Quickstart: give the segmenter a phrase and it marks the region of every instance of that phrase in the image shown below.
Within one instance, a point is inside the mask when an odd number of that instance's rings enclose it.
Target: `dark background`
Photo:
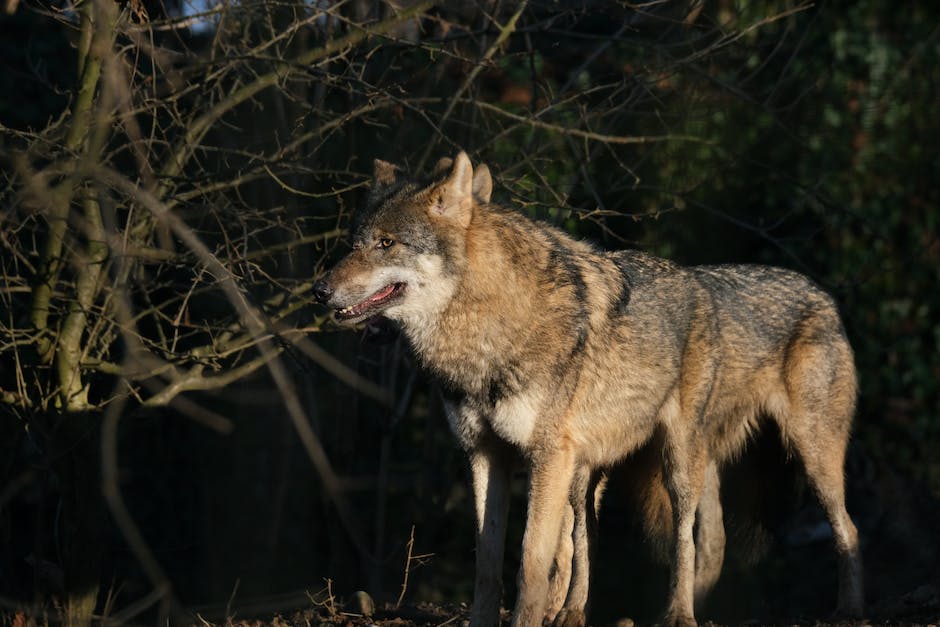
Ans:
[[[836,296],[854,348],[862,390],[847,470],[850,510],[862,534],[870,608],[874,618],[935,617],[939,610],[940,343],[940,156],[940,9],[932,3],[856,2],[720,2],[531,2],[518,14],[511,3],[449,2],[382,30],[397,12],[384,2],[234,3],[219,10],[220,21],[181,25],[185,7],[141,2],[124,4],[112,32],[99,13],[92,28],[104,60],[86,136],[70,145],[67,130],[77,124],[82,10],[31,2],[12,3],[0,20],[0,226],[5,261],[0,361],[0,604],[9,611],[56,614],[84,589],[97,599],[96,614],[155,621],[159,599],[165,611],[199,612],[213,620],[307,606],[328,587],[340,598],[362,588],[381,601],[398,599],[412,528],[414,541],[405,602],[461,603],[472,596],[473,519],[465,461],[448,431],[435,385],[426,379],[393,329],[334,333],[308,298],[309,284],[346,248],[340,230],[363,195],[374,157],[420,172],[461,148],[494,171],[496,200],[608,247],[637,247],[685,263],[760,262],[803,271]],[[762,439],[744,461],[780,461],[785,470],[766,481],[766,554],[754,565],[746,540],[733,535],[726,570],[701,618],[732,622],[823,617],[834,607],[836,575],[829,534],[792,461]],[[80,344],[110,368],[86,358],[79,371],[90,400],[78,411],[65,406],[55,364],[43,358],[30,317],[54,204],[46,193],[62,183],[70,191],[63,267],[56,273],[47,336],[57,338],[74,304],[91,231],[80,216],[84,190],[95,190],[110,244]],[[159,397],[176,379],[153,364],[170,364],[180,376],[201,364],[200,381],[235,370],[262,354],[250,342],[231,352],[198,352],[228,330],[248,338],[250,326],[202,255],[162,221],[141,221],[147,205],[135,189],[153,192],[234,276],[250,304],[302,334],[281,333],[276,345],[302,411],[338,479],[328,491],[278,387],[264,366],[226,383]],[[652,561],[615,471],[602,516],[593,623],[603,624],[625,614],[650,622],[665,600],[666,569]],[[282,74],[275,84],[221,111],[177,172],[168,158],[201,116],[271,70]],[[336,367],[297,344],[302,335],[390,395],[392,404],[378,403],[335,376]],[[519,476],[507,550],[507,606],[511,604],[523,520],[525,479]],[[109,467],[141,538],[131,541],[111,502],[101,498]],[[723,499],[750,476],[746,465],[728,472]],[[118,464],[107,466],[107,424],[116,424]],[[116,242],[127,236],[154,254],[119,254]],[[88,164],[109,168],[133,185],[124,189]],[[329,53],[304,65],[289,61],[320,47]],[[120,298],[135,317],[121,319]],[[350,42],[363,28],[381,31]],[[348,505],[340,516],[335,493]]]

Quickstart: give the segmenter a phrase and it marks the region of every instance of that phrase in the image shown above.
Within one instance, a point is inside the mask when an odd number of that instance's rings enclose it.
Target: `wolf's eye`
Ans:
[[[378,240],[377,248],[386,249],[390,248],[396,242],[390,238],[385,237]]]

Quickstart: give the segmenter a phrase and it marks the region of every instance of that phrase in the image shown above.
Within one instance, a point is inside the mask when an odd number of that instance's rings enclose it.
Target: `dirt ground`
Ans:
[[[415,606],[403,606],[399,608],[378,608],[370,618],[338,606],[332,612],[323,607],[306,609],[262,619],[238,619],[214,624],[237,627],[322,627],[331,626],[354,627],[440,627],[446,625],[461,627],[468,625],[469,611],[467,607],[453,607],[422,604]],[[821,627],[841,625],[934,626],[940,624],[940,598],[935,590],[926,590],[898,599],[896,605],[881,610],[890,610],[890,616],[881,616],[874,614],[868,619],[859,623],[831,622],[808,619],[777,622],[747,621],[738,624],[753,626],[768,624],[787,625],[810,625]],[[706,627],[718,627],[721,623],[706,621],[701,624]],[[626,627],[632,623],[628,620],[615,623],[618,627]],[[512,617],[504,611],[505,625]],[[192,624],[205,626],[207,622],[197,621]]]
[[[862,446],[852,446],[846,468],[849,508],[860,534],[865,571],[866,619],[860,625],[940,625],[940,500],[926,488],[870,455]],[[741,556],[734,545],[741,540],[729,532],[728,553],[721,579],[697,615],[703,625],[847,625],[829,618],[835,605],[836,569],[831,533],[820,508],[809,494],[803,494],[774,529],[767,549],[756,562],[751,555]],[[588,622],[594,626],[630,625],[632,621],[621,621],[625,608],[637,625],[653,625],[665,600],[668,570],[652,558],[621,499],[609,497],[602,515],[598,548],[592,576],[593,602]],[[336,590],[335,598],[278,614],[254,614],[259,620],[248,620],[246,613],[237,614],[228,624],[321,627],[466,625],[469,613],[467,605],[406,604],[395,610],[393,605],[378,606],[369,617],[362,615],[371,603],[363,594]],[[759,486],[776,503],[789,479],[783,476],[780,486],[765,482]],[[741,478],[728,474],[724,484],[731,493],[747,489]],[[773,463],[774,450],[757,448],[755,453]],[[726,507],[726,524],[733,526],[734,507]],[[618,487],[614,476],[607,490],[614,493]],[[515,591],[507,590],[506,599],[511,602]],[[512,619],[508,612],[504,612],[505,625]]]
[[[940,626],[940,499],[923,486],[876,459],[859,446],[852,447],[846,466],[849,510],[859,530],[865,570],[866,618],[860,625]],[[744,543],[730,531],[726,561],[721,578],[697,616],[703,625],[846,625],[828,618],[835,606],[836,572],[831,533],[816,500],[804,494],[769,534],[768,548],[757,561],[737,550]],[[419,588],[410,588],[401,607],[391,603],[374,603],[368,595],[351,590],[299,591],[266,598],[236,598],[221,606],[188,608],[174,615],[169,623],[202,627],[367,627],[467,626],[469,611],[467,605],[421,603]],[[599,543],[592,575],[592,606],[588,621],[597,627],[653,624],[665,601],[669,570],[652,558],[644,536],[632,525],[625,498],[616,498],[617,477],[612,477],[600,522]],[[30,614],[19,609],[0,594],[0,627],[41,627],[62,622],[54,609]],[[747,478],[727,474],[722,485],[732,494],[747,490]],[[151,625],[164,622],[152,607],[125,624]],[[762,480],[759,486],[774,504],[785,500],[780,486]],[[510,566],[507,570],[505,602],[510,604],[515,595]],[[735,511],[731,503],[726,505],[726,526],[733,528]],[[773,450],[755,449],[758,457],[775,463]],[[504,611],[504,623],[508,625],[512,616]],[[751,499],[749,507],[764,507]],[[96,623],[119,624],[99,619]],[[632,621],[621,621],[625,613]]]

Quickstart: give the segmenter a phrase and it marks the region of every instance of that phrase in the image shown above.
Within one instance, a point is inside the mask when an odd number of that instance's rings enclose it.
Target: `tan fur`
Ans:
[[[717,467],[738,453],[764,415],[776,422],[788,445],[801,459],[833,526],[840,561],[840,608],[849,614],[861,613],[861,571],[856,530],[845,511],[842,469],[857,388],[852,355],[831,299],[798,273],[758,266],[682,267],[636,251],[603,252],[558,230],[489,203],[489,171],[475,176],[467,155],[460,152],[447,170],[424,184],[401,179],[383,183],[389,169],[378,165],[370,206],[358,216],[353,235],[356,249],[314,287],[318,297],[337,311],[337,319],[349,324],[378,312],[400,323],[417,355],[446,391],[449,423],[471,460],[478,523],[477,578],[471,625],[495,625],[498,617],[509,469],[521,461],[530,472],[529,502],[513,625],[540,626],[561,583],[551,580],[569,507],[574,521],[572,568],[567,599],[555,618],[556,625],[583,625],[586,597],[589,527],[595,504],[594,489],[599,473],[650,441],[662,462],[662,480],[672,521],[670,593],[663,624],[694,624],[694,599],[720,572],[723,543]],[[693,530],[697,515],[707,525],[698,557]],[[658,487],[645,498],[649,507],[665,507]]]

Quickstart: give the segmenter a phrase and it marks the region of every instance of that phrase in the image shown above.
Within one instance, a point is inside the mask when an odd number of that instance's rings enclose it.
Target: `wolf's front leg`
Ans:
[[[499,624],[499,615],[502,587],[503,556],[509,500],[509,489],[511,465],[505,454],[493,448],[482,447],[470,452],[470,459],[477,520],[475,589],[470,621],[471,627],[493,627]]]
[[[560,449],[538,452],[531,463],[527,520],[522,549],[522,562],[519,575],[519,592],[513,619],[513,627],[540,627],[545,616],[548,603],[549,574],[560,536],[563,517],[575,468],[575,457],[570,448],[563,445]]]

